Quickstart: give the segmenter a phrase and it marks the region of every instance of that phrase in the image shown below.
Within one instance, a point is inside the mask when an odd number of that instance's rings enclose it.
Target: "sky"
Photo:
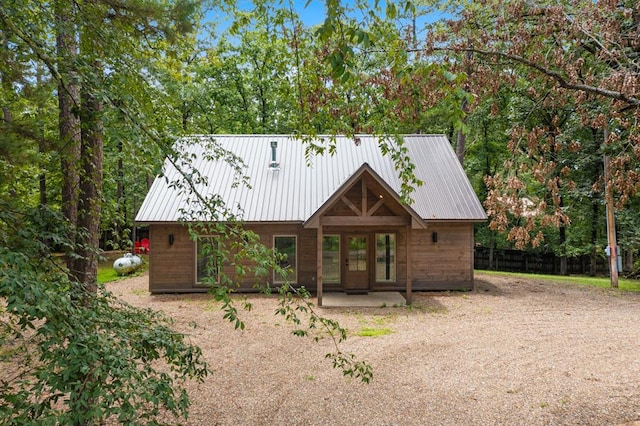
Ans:
[[[325,2],[316,0],[315,1],[311,1],[309,5],[305,7],[305,1],[298,0],[299,1],[295,1],[298,13],[300,16],[302,21],[309,26],[312,26],[320,24],[324,21],[325,17]]]
[[[304,23],[310,27],[321,24],[324,20],[326,15],[325,10],[325,0],[292,0],[296,11]],[[452,16],[441,12],[433,12],[418,18],[417,25],[418,28],[429,23],[434,22],[440,19]],[[242,9],[250,10],[253,6],[252,0],[237,0],[237,5]],[[206,16],[205,21],[217,20],[221,18],[215,16],[215,12],[211,11]],[[216,22],[219,33],[223,31],[229,26],[224,22]],[[353,0],[343,0],[345,4],[350,4]],[[384,10],[385,0],[379,0]],[[374,0],[368,0],[373,5]]]

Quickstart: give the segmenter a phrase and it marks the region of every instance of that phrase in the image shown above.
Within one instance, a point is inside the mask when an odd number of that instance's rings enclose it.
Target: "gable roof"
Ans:
[[[354,184],[365,176],[369,176],[386,192],[397,202],[401,204],[400,196],[371,168],[368,163],[364,163],[361,167],[342,184],[318,209],[315,213],[308,218],[304,223],[305,227],[318,228],[318,218],[327,212],[340,197]],[[405,211],[411,216],[412,220],[416,227],[425,228],[426,226],[423,219],[415,212],[411,206],[402,205]]]
[[[208,181],[197,186],[206,195],[218,194],[228,207],[246,222],[307,222],[333,195],[366,166],[373,174],[387,185],[391,193],[398,197],[401,183],[390,155],[383,155],[380,150],[377,137],[365,135],[359,136],[360,142],[357,146],[351,138],[336,137],[336,154],[313,155],[306,160],[304,143],[287,135],[212,135],[184,138],[180,141],[193,159],[193,164]],[[404,142],[411,160],[415,165],[415,175],[425,183],[410,194],[414,201],[409,210],[425,220],[452,220],[485,221],[486,215],[446,137],[442,135],[405,135]],[[156,178],[136,217],[138,223],[177,222],[189,199],[169,184],[180,175],[167,159],[163,169],[164,177]],[[205,138],[212,138],[223,148],[242,158],[246,167],[243,172],[249,177],[251,188],[244,185],[233,186],[234,174],[233,168],[225,162],[212,159],[201,142]],[[271,156],[271,141],[277,142],[277,169],[270,168]]]

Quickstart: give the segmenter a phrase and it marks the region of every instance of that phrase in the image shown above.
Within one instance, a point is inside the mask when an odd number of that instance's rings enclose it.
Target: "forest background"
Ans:
[[[173,150],[175,139],[188,134],[289,134],[299,137],[311,152],[341,154],[330,135],[368,133],[391,136],[380,147],[394,158],[403,183],[402,196],[410,200],[412,187],[419,184],[399,135],[409,133],[443,133],[448,136],[491,220],[476,227],[476,244],[493,249],[514,248],[555,254],[562,260],[560,272],[566,273],[566,258],[588,255],[591,274],[607,243],[605,204],[610,195],[615,211],[618,239],[629,271],[640,244],[638,207],[640,144],[640,6],[634,1],[398,1],[324,0],[320,22],[310,27],[300,18],[301,4],[291,1],[225,1],[113,0],[75,1],[6,0],[0,12],[0,96],[2,140],[0,146],[0,292],[15,320],[4,322],[0,339],[24,350],[25,329],[37,329],[42,351],[39,365],[53,362],[44,381],[41,370],[22,389],[2,380],[2,394],[11,412],[58,416],[56,401],[70,393],[72,424],[115,414],[126,416],[122,400],[96,405],[116,365],[75,364],[82,351],[112,348],[114,364],[132,341],[123,334],[101,342],[95,330],[132,330],[133,318],[94,298],[99,249],[130,249],[135,211],[166,157],[178,162],[181,153]],[[172,355],[182,378],[206,373],[192,349],[167,331],[150,346],[143,331],[135,359],[155,359],[157,344]],[[143,369],[138,385],[153,383],[171,399],[163,401],[179,413],[188,403],[180,393],[174,394],[162,373]],[[73,390],[59,371],[72,371],[79,377]],[[120,328],[96,320],[120,313]],[[49,261],[52,250],[66,253],[64,265]],[[54,317],[78,319],[85,321],[69,324],[49,322]],[[193,174],[185,170],[184,190],[193,189]],[[238,164],[240,160],[214,149],[212,154]],[[134,418],[146,405],[142,401],[130,409]],[[223,207],[202,199],[205,205],[223,211]],[[37,327],[45,317],[51,330]],[[108,341],[122,342],[123,347],[108,346]],[[323,142],[311,137],[329,135]],[[140,373],[133,367],[127,377]],[[105,317],[94,316],[104,308]]]
[[[607,246],[603,154],[611,154],[618,237],[628,271],[640,243],[637,233],[637,165],[638,5],[603,2],[585,8],[579,1],[560,6],[540,2],[525,6],[519,2],[390,2],[356,1],[343,5],[338,2],[248,2],[168,3],[107,1],[90,14],[86,6],[70,12],[82,23],[89,47],[77,46],[73,74],[99,98],[99,115],[104,156],[99,229],[103,249],[129,248],[135,211],[176,138],[183,134],[270,133],[301,135],[371,133],[381,134],[444,133],[449,137],[492,221],[477,228],[476,243],[489,248],[522,248],[569,257],[583,255],[601,259]],[[56,67],[56,13],[47,3],[10,4],[3,13],[2,68],[3,145],[0,151],[2,192],[30,206],[45,204],[68,211],[65,150],[69,145],[60,140],[58,93],[64,89],[65,60]]]

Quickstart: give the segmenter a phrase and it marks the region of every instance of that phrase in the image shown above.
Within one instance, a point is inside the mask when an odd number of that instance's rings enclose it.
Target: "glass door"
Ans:
[[[343,252],[345,254],[344,275],[344,281],[345,291],[350,292],[365,292],[369,290],[369,276],[368,235],[348,235],[344,238],[345,244]]]

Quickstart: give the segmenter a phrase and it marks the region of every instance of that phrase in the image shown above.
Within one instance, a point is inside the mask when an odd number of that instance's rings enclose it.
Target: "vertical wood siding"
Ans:
[[[426,230],[413,230],[412,238],[413,286],[413,290],[468,290],[473,288],[473,224],[467,223],[457,223],[453,224],[441,223],[431,224]],[[432,237],[433,232],[437,232],[437,242],[433,242]]]

